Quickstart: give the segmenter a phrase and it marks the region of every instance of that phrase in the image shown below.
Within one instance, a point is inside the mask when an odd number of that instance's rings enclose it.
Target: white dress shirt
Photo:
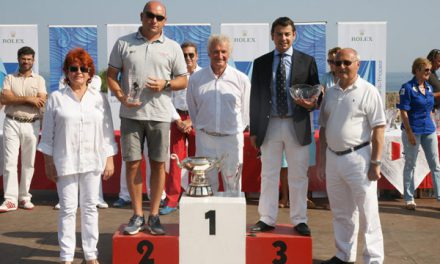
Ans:
[[[172,91],[172,102],[173,104],[176,109],[184,111],[188,111],[188,107],[186,97],[187,92],[187,88],[184,89],[175,91]],[[197,65],[194,71],[191,75],[195,73],[202,69],[202,68]],[[190,76],[190,75],[187,75],[188,80]]]
[[[196,129],[203,130],[213,133],[232,134],[242,133],[249,122],[249,108],[250,82],[248,77],[239,71],[229,66],[228,65],[223,74],[217,78],[209,66],[193,74],[190,78],[187,94],[187,100],[188,108],[193,125]]]
[[[118,148],[114,138],[114,133],[110,107],[105,95],[94,89],[88,88],[81,100],[78,102],[69,85],[65,89],[59,90],[52,93],[47,102],[45,115],[43,121],[43,127],[41,140],[38,146],[38,150],[52,157],[57,171],[57,176],[67,175],[95,171],[103,171],[106,163],[106,158],[117,154]]]

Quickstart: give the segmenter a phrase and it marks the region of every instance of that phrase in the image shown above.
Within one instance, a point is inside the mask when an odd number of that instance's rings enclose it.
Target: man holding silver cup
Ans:
[[[310,113],[317,105],[317,99],[310,100],[301,98],[294,99],[290,96],[288,87],[297,84],[319,85],[318,73],[316,63],[314,58],[297,50],[293,49],[292,45],[296,37],[294,22],[289,17],[280,17],[273,22],[271,32],[273,42],[276,49],[256,59],[253,67],[250,106],[250,140],[252,145],[261,151],[262,170],[261,191],[259,205],[260,220],[251,228],[250,232],[261,232],[274,230],[278,212],[279,178],[283,150],[285,151],[288,165],[288,177],[290,208],[290,217],[296,232],[304,236],[310,236],[311,232],[307,224],[307,202],[308,180],[307,174],[309,157],[309,145],[312,141],[310,118]]]
[[[228,65],[228,60],[232,50],[230,39],[223,35],[212,35],[208,41],[208,55],[210,59],[210,66],[203,69],[193,74],[190,78],[187,94],[187,101],[190,117],[196,130],[196,156],[221,159],[220,167],[225,191],[233,196],[237,196],[241,190],[241,169],[243,161],[243,131],[247,126],[249,118],[249,106],[250,82],[247,76]],[[218,170],[212,169],[207,175],[215,196],[218,191],[219,184],[218,179]]]

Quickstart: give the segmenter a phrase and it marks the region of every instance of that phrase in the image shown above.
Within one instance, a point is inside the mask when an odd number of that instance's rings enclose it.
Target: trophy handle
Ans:
[[[181,164],[178,156],[176,155],[178,154],[172,153],[170,156],[171,159],[175,159],[179,168],[182,168],[182,164]]]

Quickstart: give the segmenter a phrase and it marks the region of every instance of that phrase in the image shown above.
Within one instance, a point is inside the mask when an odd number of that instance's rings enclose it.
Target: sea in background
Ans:
[[[408,71],[409,72],[390,72],[386,74],[386,91],[387,93],[394,92],[398,92],[403,84],[412,79],[413,77],[412,73]]]

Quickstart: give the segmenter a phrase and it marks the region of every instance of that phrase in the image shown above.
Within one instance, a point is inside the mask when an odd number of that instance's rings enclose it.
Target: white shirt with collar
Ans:
[[[114,138],[114,133],[113,126],[109,104],[105,95],[94,89],[88,88],[81,100],[76,99],[69,85],[65,89],[59,90],[52,93],[47,102],[45,115],[43,121],[43,127],[41,140],[38,146],[38,150],[53,157],[58,176],[97,171],[103,171],[106,163],[106,158],[117,154],[118,148]]]
[[[174,91],[172,91],[172,102],[175,108],[179,110],[186,111],[188,111],[188,107],[186,99],[187,89],[186,87],[185,89]],[[191,75],[195,73],[202,69],[199,65],[197,65],[194,71]],[[190,76],[190,75],[187,75],[188,80]]]
[[[325,128],[328,147],[335,151],[343,151],[371,140],[371,132],[374,127],[386,124],[384,108],[378,89],[365,80],[358,76],[355,82],[344,90],[339,86],[339,82],[334,86],[327,90],[320,108],[320,113],[319,124]]]
[[[249,110],[250,82],[248,77],[244,74],[228,65],[222,75],[217,78],[209,66],[193,74],[190,78],[187,94],[187,100],[188,108],[193,125],[197,129],[204,129],[205,131],[231,135],[243,132],[244,128],[249,124]]]

